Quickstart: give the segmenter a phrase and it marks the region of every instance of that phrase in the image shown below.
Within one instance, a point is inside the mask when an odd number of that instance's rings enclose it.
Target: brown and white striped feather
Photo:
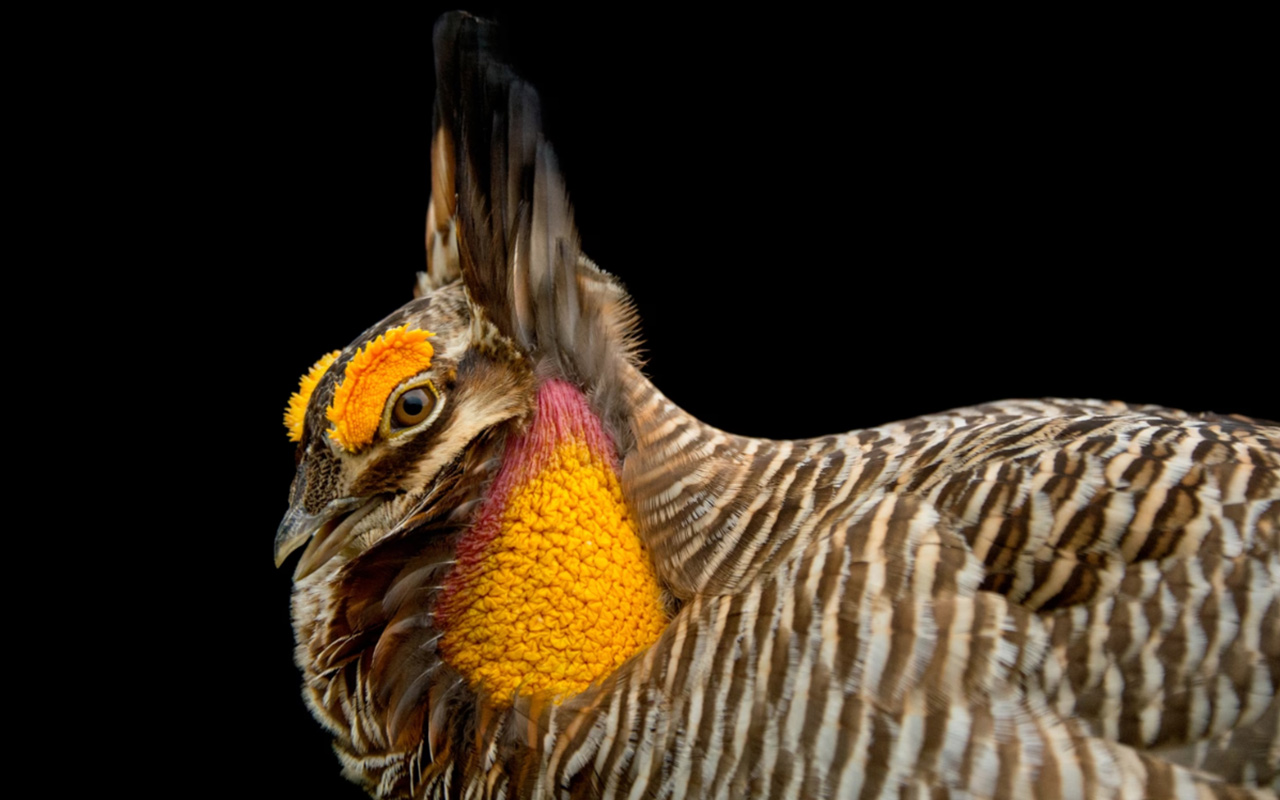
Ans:
[[[986,567],[986,585],[1031,607],[1047,609],[1084,602],[1116,585],[1127,562],[1176,556],[1234,556],[1243,552],[1276,553],[1280,528],[1280,427],[1212,415],[1196,418],[1176,411],[1093,401],[1012,401],[963,409],[850,433],[795,442],[753,439],[724,433],[691,418],[638,376],[632,381],[639,445],[627,461],[625,476],[633,506],[642,516],[656,557],[677,593],[732,591],[807,543],[831,516],[874,503],[890,492],[924,496],[951,517]]]
[[[1049,703],[1035,681],[1051,650],[1051,630],[1038,614],[978,587],[984,568],[926,500],[891,494],[851,525],[841,521],[815,538],[807,549],[740,593],[694,596],[655,645],[598,686],[561,704],[516,709],[535,732],[483,771],[469,774],[463,796],[602,797],[1244,797],[1250,792],[1096,735],[1087,722],[1062,713]]]
[[[1048,627],[1055,644],[1050,655],[1027,675],[1065,718],[1080,718],[1098,737],[1163,753],[1237,781],[1273,783],[1277,775],[1275,686],[1280,676],[1280,581],[1276,543],[1280,505],[1280,428],[1268,423],[1093,401],[1008,401],[805,442],[767,442],[724,434],[689,418],[652,388],[637,382],[638,451],[626,464],[632,500],[652,538],[653,552],[673,585],[693,594],[741,591],[826,534],[833,519],[858,520],[894,496],[928,502],[981,565],[981,587]]]

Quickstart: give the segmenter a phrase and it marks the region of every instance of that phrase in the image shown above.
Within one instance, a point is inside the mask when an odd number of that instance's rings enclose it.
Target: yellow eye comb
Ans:
[[[284,423],[287,429],[289,440],[295,442],[301,441],[306,411],[310,398],[320,379],[328,368],[341,353],[336,350],[322,356],[299,380],[299,389],[291,395],[284,413]]]
[[[373,441],[388,396],[401,382],[429,368],[434,351],[427,338],[435,334],[421,329],[409,329],[407,324],[390,330],[368,342],[351,358],[326,414],[334,426],[329,432],[330,437],[349,452],[355,452]]]

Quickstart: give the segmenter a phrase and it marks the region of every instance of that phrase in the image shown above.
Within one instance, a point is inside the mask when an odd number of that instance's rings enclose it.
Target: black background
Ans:
[[[1275,417],[1276,289],[1273,218],[1264,215],[1262,104],[1254,56],[1183,19],[838,18],[796,11],[722,17],[673,12],[602,16],[501,8],[520,69],[542,90],[549,133],[561,159],[586,253],[625,282],[640,309],[650,376],[672,399],[711,424],[739,433],[780,438],[819,435],[1005,397],[1095,397]],[[200,489],[235,514],[191,514],[181,554],[201,628],[181,681],[208,705],[200,774],[250,796],[360,797],[341,781],[328,741],[301,704],[288,611],[290,569],[272,570],[270,549],[294,467],[279,415],[300,374],[323,352],[341,347],[408,298],[422,257],[433,80],[430,41],[435,8],[407,16],[349,13],[218,21],[192,76],[176,167],[201,196],[186,210],[181,253],[206,266],[194,277],[210,305],[203,334],[216,352],[211,404],[220,422],[201,442],[212,466]]]

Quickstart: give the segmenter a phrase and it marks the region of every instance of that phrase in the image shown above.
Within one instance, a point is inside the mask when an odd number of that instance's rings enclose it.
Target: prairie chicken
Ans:
[[[1090,797],[1273,796],[1278,778],[1280,646],[1280,427],[1270,422],[1085,400],[1009,400],[806,441],[775,441],[734,436],[703,424],[668,401],[637,368],[633,306],[618,283],[581,254],[557,159],[542,133],[539,98],[498,56],[489,24],[459,13],[442,18],[434,31],[438,80],[427,251],[417,297],[311,368],[285,418],[299,449],[290,507],[276,538],[277,564],[301,546],[292,609],[307,702],[333,738],[346,775],[377,797],[671,796],[676,797]]]

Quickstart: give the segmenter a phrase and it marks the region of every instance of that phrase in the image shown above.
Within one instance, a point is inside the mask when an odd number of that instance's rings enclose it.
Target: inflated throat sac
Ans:
[[[446,660],[499,705],[508,705],[515,696],[544,692],[561,697],[574,694],[617,669],[627,658],[654,642],[667,622],[661,593],[648,553],[638,537],[621,491],[613,445],[580,391],[564,381],[550,381],[540,387],[536,415],[529,432],[508,441],[501,468],[471,530],[458,543],[458,564],[447,580],[435,619],[444,633],[440,646]]]

